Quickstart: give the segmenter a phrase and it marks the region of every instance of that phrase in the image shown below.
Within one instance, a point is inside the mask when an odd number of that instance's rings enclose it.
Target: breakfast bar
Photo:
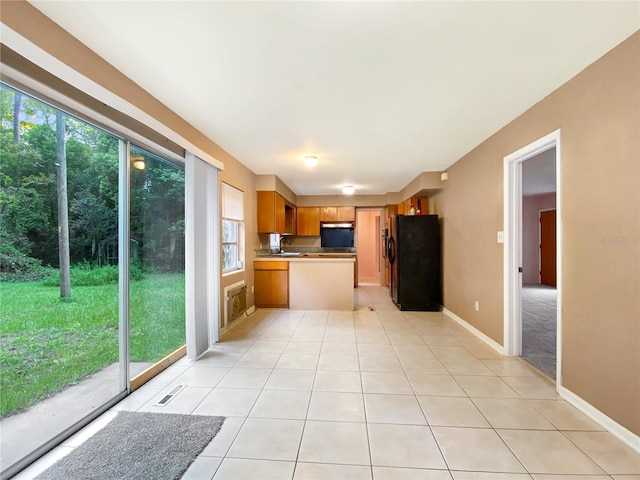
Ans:
[[[259,262],[277,262],[280,266],[285,260],[288,265],[288,272],[289,308],[293,310],[332,310],[353,311],[355,306],[353,281],[355,264],[355,255],[305,254],[303,255],[277,255],[259,258]]]

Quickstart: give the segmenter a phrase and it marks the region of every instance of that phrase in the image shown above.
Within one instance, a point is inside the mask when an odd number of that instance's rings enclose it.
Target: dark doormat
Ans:
[[[171,480],[181,478],[190,465],[219,431],[224,421],[224,417],[136,412],[119,412],[117,416],[101,430],[38,476],[36,480],[109,480],[138,479]]]

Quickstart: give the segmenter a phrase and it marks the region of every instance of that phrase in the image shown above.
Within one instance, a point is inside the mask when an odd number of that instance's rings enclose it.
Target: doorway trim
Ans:
[[[554,147],[556,151],[556,234],[557,256],[556,272],[557,284],[557,330],[556,391],[562,387],[562,247],[562,229],[561,130],[557,130],[504,157],[504,275],[504,354],[510,356],[520,356],[522,352],[522,317],[521,302],[522,274],[519,270],[522,264],[522,162]]]

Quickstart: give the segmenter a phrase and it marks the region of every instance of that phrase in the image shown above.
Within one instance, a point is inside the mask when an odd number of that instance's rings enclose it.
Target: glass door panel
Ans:
[[[120,343],[118,285],[118,184],[120,155],[118,138],[3,84],[0,90],[1,122],[0,145],[0,320],[0,461],[2,476],[28,462],[28,457],[52,444],[69,428],[80,423],[126,390],[120,379],[119,349]]]
[[[130,319],[130,362],[131,388],[135,389],[161,370],[159,362],[174,352],[169,362],[163,362],[163,367],[184,354],[185,334],[184,222],[185,218],[184,191],[185,180],[183,167],[134,146],[130,150]]]

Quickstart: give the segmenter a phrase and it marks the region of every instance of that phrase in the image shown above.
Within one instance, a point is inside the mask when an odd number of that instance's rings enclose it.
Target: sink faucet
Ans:
[[[283,233],[280,237],[279,242],[279,253],[282,253],[283,251],[282,242],[286,237]]]

